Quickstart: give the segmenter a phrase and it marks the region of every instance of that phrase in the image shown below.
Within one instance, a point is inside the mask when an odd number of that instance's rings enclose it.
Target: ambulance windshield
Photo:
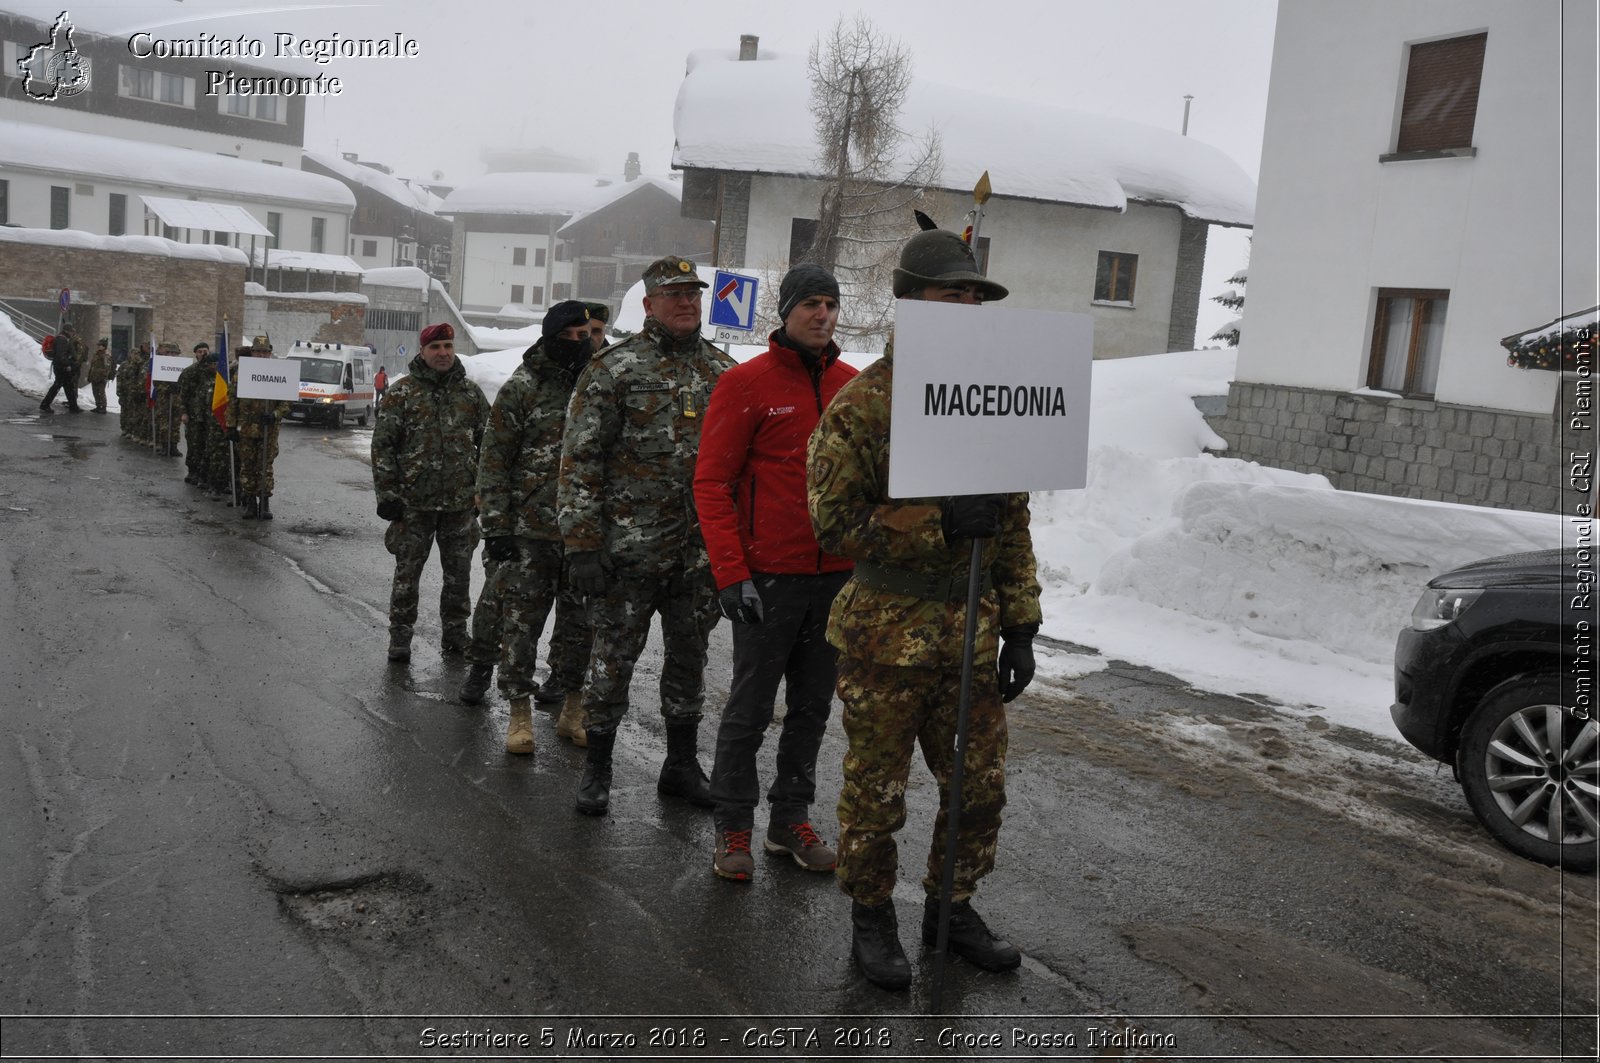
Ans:
[[[310,357],[303,357],[299,359],[301,365],[300,374],[301,382],[336,385],[340,384],[342,375],[342,361],[333,359]]]

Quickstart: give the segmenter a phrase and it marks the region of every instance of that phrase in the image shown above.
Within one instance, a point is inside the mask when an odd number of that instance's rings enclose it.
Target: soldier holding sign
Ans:
[[[280,422],[290,411],[290,403],[265,399],[240,399],[239,394],[239,362],[237,358],[231,367],[230,396],[227,418],[229,437],[237,443],[239,488],[243,501],[242,519],[273,520],[269,502],[274,487],[273,465],[279,449]],[[251,347],[241,349],[241,357],[271,358],[273,348],[267,335],[255,336]]]
[[[859,374],[827,408],[809,445],[808,500],[814,530],[823,549],[855,560],[854,574],[834,603],[827,638],[840,650],[839,691],[848,746],[838,810],[840,832],[837,877],[852,900],[853,956],[867,979],[885,988],[906,989],[911,979],[891,897],[898,867],[894,833],[904,824],[906,786],[916,745],[940,785],[940,807],[923,885],[928,895],[922,927],[924,943],[934,945],[959,700],[967,592],[973,539],[982,540],[983,589],[977,626],[974,677],[949,939],[949,950],[990,971],[1018,967],[1019,951],[991,933],[969,902],[979,880],[993,868],[1004,797],[1006,718],[1002,703],[1017,697],[1034,675],[1031,644],[1041,618],[1026,494],[891,499],[887,488],[894,351],[892,342],[881,359]],[[975,304],[1004,298],[1009,292],[979,273],[971,248],[955,233],[931,229],[908,240],[893,278],[896,298]]]

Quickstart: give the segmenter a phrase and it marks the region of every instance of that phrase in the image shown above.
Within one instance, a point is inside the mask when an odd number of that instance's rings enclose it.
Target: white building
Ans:
[[[1510,367],[1500,340],[1596,305],[1596,5],[1590,0],[1522,4],[1493,0],[1298,0],[1279,9],[1262,159],[1248,298],[1229,413],[1217,426],[1235,456],[1329,476],[1337,486],[1442,500],[1554,510],[1559,491],[1557,400],[1561,374]]]
[[[1215,148],[1177,133],[1030,101],[992,97],[919,79],[910,88],[898,124],[914,135],[935,127],[942,141],[944,201],[925,208],[942,227],[959,230],[979,175],[989,172],[994,192],[985,213],[976,250],[990,274],[1012,291],[1007,305],[1088,313],[1094,317],[1097,358],[1192,349],[1209,225],[1251,226],[1255,187],[1240,167]],[[684,171],[684,213],[718,222],[715,265],[781,271],[810,244],[822,190],[809,105],[810,86],[804,57],[762,54],[747,37],[743,49],[692,53],[676,105],[674,166]]]

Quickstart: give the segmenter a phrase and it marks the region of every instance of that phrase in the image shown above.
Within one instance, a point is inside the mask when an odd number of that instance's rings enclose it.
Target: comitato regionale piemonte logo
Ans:
[[[72,38],[74,27],[64,9],[53,24],[49,40],[33,46],[25,57],[18,59],[19,76],[23,79],[24,92],[33,99],[49,101],[77,95],[88,88],[90,80],[90,61],[76,50]]]

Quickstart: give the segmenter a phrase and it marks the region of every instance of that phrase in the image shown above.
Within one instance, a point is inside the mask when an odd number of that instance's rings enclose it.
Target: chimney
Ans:
[[[740,36],[740,42],[739,57],[740,61],[751,61],[758,59],[758,49],[759,37],[755,35],[745,34]]]
[[[641,170],[638,152],[629,152],[624,166],[623,173],[625,181],[630,182],[636,179],[640,176]]]

